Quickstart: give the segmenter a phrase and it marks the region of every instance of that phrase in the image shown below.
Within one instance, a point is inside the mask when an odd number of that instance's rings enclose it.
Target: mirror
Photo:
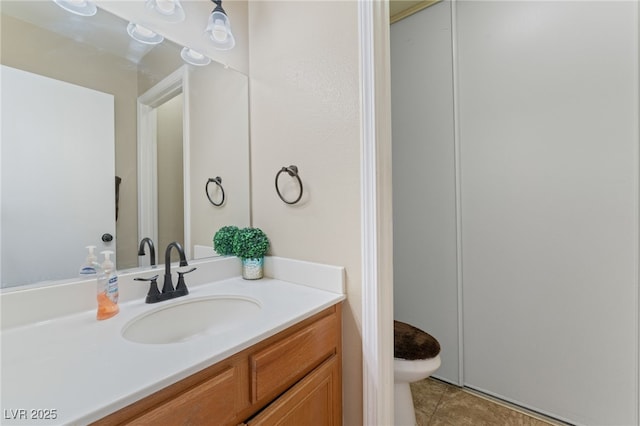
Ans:
[[[110,243],[116,254],[116,264],[119,271],[149,264],[148,255],[140,259],[137,254],[139,241],[147,232],[147,225],[138,225],[148,213],[139,208],[142,199],[156,200],[154,205],[141,204],[158,216],[156,254],[160,265],[164,260],[163,234],[183,236],[185,248],[192,258],[216,254],[211,249],[213,233],[224,225],[249,226],[249,151],[248,80],[246,76],[215,62],[203,67],[187,65],[180,58],[180,46],[166,39],[160,45],[150,46],[131,40],[126,31],[127,22],[101,9],[92,17],[77,16],[64,11],[51,1],[3,1],[1,5],[1,61],[2,65],[112,95],[114,102],[115,175],[121,179],[118,190],[114,241]],[[148,157],[138,147],[140,99],[177,73],[180,77],[177,90],[184,114],[181,146],[160,155],[174,162],[169,166],[159,166],[154,144]],[[86,245],[101,245],[101,235],[88,235],[73,251],[60,250],[60,239],[41,234],[37,241],[38,252],[54,253],[61,251],[69,265],[64,275],[49,276],[47,268],[38,272],[38,279],[24,282],[5,282],[5,272],[16,265],[5,256],[9,252],[13,259],[29,259],[29,268],[38,267],[42,255],[34,256],[33,249],[4,246],[3,231],[15,226],[30,227],[29,223],[6,223],[4,214],[0,223],[2,287],[11,287],[77,277],[78,270],[86,258]],[[209,179],[220,177],[225,193],[225,201],[219,208],[210,202],[205,191]],[[140,172],[138,164],[142,161],[153,164],[150,168],[155,183],[139,190]],[[70,214],[75,206],[54,204],[34,207],[43,216],[54,207]],[[164,124],[161,104],[148,106],[159,126]],[[216,185],[210,184],[209,191],[215,201],[220,196]],[[178,151],[182,157],[182,183],[176,183],[181,174],[175,172],[179,168]],[[69,170],[63,160],[56,169],[62,174]],[[2,195],[12,179],[4,177],[2,181]],[[111,210],[115,189],[105,206],[105,210]],[[24,125],[37,124],[38,118],[25,119]],[[6,164],[12,160],[5,151],[1,163]],[[170,187],[177,191],[170,200],[167,196]],[[170,134],[167,130],[155,130],[161,135]],[[172,176],[164,176],[162,170],[173,172]],[[86,160],[100,162],[100,157]],[[74,177],[79,182],[87,177]],[[165,203],[159,210],[158,203]]]

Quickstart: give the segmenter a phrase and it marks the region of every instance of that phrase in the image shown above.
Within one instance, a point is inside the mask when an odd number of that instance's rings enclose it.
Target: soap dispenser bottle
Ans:
[[[91,246],[85,246],[88,250],[88,254],[85,263],[81,267],[79,273],[80,277],[87,278],[91,277],[96,275],[100,269],[100,265],[97,261],[97,258],[94,253],[96,246]]]
[[[103,320],[112,317],[119,312],[118,301],[118,279],[114,264],[110,258],[112,251],[103,251],[104,259],[101,269],[98,274],[97,285],[97,300],[98,304],[97,313],[97,320]]]

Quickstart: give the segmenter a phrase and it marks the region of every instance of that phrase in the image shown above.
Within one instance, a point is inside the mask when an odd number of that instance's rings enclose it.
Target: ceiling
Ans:
[[[390,22],[393,23],[398,21],[408,16],[436,3],[441,0],[389,0],[390,14]]]

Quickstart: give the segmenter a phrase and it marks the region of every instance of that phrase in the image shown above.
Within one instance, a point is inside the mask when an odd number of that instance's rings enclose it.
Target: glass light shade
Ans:
[[[227,50],[232,49],[235,45],[235,40],[232,34],[231,29],[230,21],[225,13],[219,11],[215,11],[209,16],[208,24],[205,31],[208,33],[216,48],[222,50]]]
[[[57,5],[68,11],[77,15],[84,16],[94,16],[97,12],[97,8],[94,2],[90,0],[53,0]]]
[[[164,20],[168,22],[182,22],[185,18],[185,13],[183,8],[179,0],[146,0],[146,6],[151,9],[155,10],[162,18]]]
[[[184,61],[192,65],[199,66],[203,66],[208,65],[211,61],[211,59],[200,53],[190,48],[184,47],[181,51],[181,56]]]
[[[153,45],[161,43],[164,39],[164,37],[156,33],[141,25],[130,22],[127,27],[127,31],[130,36],[134,39],[142,43]]]

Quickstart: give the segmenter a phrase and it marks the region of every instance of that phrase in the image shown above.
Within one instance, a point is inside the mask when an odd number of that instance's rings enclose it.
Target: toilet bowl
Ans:
[[[441,363],[439,342],[429,334],[413,326],[394,320],[394,399],[395,403],[394,410],[394,426],[416,426],[415,412],[410,387],[410,383],[422,380],[428,377],[440,367]]]

